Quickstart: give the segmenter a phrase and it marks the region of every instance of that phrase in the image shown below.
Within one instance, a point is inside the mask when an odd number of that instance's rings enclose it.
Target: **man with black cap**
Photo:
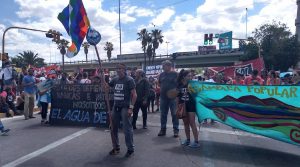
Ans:
[[[178,130],[179,125],[179,121],[176,116],[176,96],[174,97],[168,97],[168,92],[169,92],[176,89],[177,87],[177,76],[178,74],[174,71],[170,70],[172,69],[172,62],[168,60],[162,62],[163,67],[163,71],[159,76],[158,81],[160,88],[160,101],[161,121],[161,129],[158,135],[159,136],[164,136],[166,135],[166,131],[167,119],[169,109],[170,109],[172,117],[173,127],[174,137],[178,137],[179,129]]]
[[[135,83],[132,77],[126,75],[126,64],[118,64],[116,69],[117,73],[117,77],[113,78],[109,83],[109,86],[114,88],[114,104],[113,108],[111,112],[111,133],[113,148],[109,153],[111,155],[115,155],[120,153],[120,148],[118,134],[118,130],[121,119],[123,124],[123,129],[125,136],[125,140],[127,148],[128,149],[125,157],[130,157],[134,152],[133,138],[132,115],[133,111],[133,107],[136,101],[137,96],[135,88]]]

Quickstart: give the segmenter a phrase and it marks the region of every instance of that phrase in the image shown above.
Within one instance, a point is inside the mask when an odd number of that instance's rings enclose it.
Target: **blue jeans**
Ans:
[[[0,121],[0,131],[3,131],[4,129],[4,127],[1,120]]]
[[[114,106],[112,112],[112,121],[113,125],[111,131],[111,135],[113,147],[115,149],[120,148],[119,142],[118,131],[120,123],[121,119],[122,120],[123,126],[123,130],[125,137],[125,142],[128,150],[133,151],[134,151],[133,136],[132,117],[130,116],[129,118],[128,113],[128,107],[118,107]]]
[[[179,130],[179,121],[176,116],[176,101],[175,99],[163,98],[161,96],[160,100],[160,104],[161,118],[161,130],[163,130],[165,131],[167,127],[166,128],[167,122],[167,118],[169,110],[170,108],[172,118],[173,128],[174,132],[178,132]]]

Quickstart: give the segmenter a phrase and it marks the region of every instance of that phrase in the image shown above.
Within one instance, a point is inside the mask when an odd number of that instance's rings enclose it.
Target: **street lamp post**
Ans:
[[[3,33],[2,38],[2,54],[0,54],[0,60],[2,60],[2,55],[5,55],[5,36],[8,30],[13,29],[20,29],[32,31],[43,32],[47,32],[47,31],[36,29],[21,27],[15,26],[11,26],[13,27],[9,27],[6,29],[5,30]]]
[[[168,56],[168,44],[171,42],[167,41],[166,40],[167,48],[167,58]]]
[[[87,56],[88,54],[88,50],[90,46],[91,45],[87,42],[84,42],[82,45],[83,48],[84,46],[84,52],[86,56],[86,63],[88,60]]]

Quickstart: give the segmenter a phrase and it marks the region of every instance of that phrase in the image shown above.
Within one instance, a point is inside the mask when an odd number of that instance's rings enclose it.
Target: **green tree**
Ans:
[[[266,69],[270,70],[271,69],[285,71],[287,71],[289,67],[296,65],[300,58],[299,42],[297,41],[296,36],[292,35],[286,24],[274,22],[270,24],[269,23],[262,25],[253,32],[254,36],[253,40],[248,43],[245,50],[245,55],[240,59],[245,60],[252,59],[258,57],[258,46],[260,46],[260,52],[264,60]]]
[[[107,55],[109,62],[111,60],[112,52],[112,51],[114,48],[113,49],[113,44],[110,42],[106,42],[104,49],[106,52],[107,50]]]
[[[153,29],[155,30],[152,30],[151,35],[151,40],[152,38],[151,42],[153,46],[152,47],[153,52],[152,50],[153,57],[152,55],[152,60],[153,62],[155,55],[156,57],[156,51],[159,47],[160,44],[163,43],[163,38],[164,36],[162,35],[162,31],[157,29]]]
[[[243,49],[245,53],[240,59],[242,61],[246,61],[255,59],[259,57],[258,50],[259,49],[258,44],[256,40],[254,38],[250,37],[249,39],[248,37],[248,42],[244,44]]]
[[[144,55],[144,69],[145,71],[146,61],[146,51],[148,47],[149,42],[151,38],[150,39],[150,35],[146,29],[145,28],[143,29],[139,32],[137,33],[138,37],[137,40],[141,41],[141,43]]]
[[[17,67],[19,67],[31,65],[37,67],[41,67],[47,64],[45,63],[43,58],[39,58],[38,55],[38,53],[35,54],[34,52],[30,51],[23,51],[23,53],[19,53],[19,55],[15,55],[17,56],[12,58],[12,62],[14,65],[15,63]]]

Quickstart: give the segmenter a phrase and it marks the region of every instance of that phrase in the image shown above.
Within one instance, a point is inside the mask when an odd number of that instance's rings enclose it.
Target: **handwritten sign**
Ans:
[[[156,65],[154,66],[147,66],[146,69],[146,75],[148,76],[153,75],[157,75],[162,72],[163,68],[162,70],[162,65]]]
[[[51,102],[50,124],[55,125],[74,125],[83,126],[104,127],[108,127],[108,121],[107,106],[105,98],[105,94],[102,89],[100,85],[58,85],[53,87],[51,93],[51,98],[52,98]]]
[[[50,79],[48,79],[44,81],[37,84],[37,89],[41,92],[47,91],[47,90],[51,89],[54,85],[54,80]]]

